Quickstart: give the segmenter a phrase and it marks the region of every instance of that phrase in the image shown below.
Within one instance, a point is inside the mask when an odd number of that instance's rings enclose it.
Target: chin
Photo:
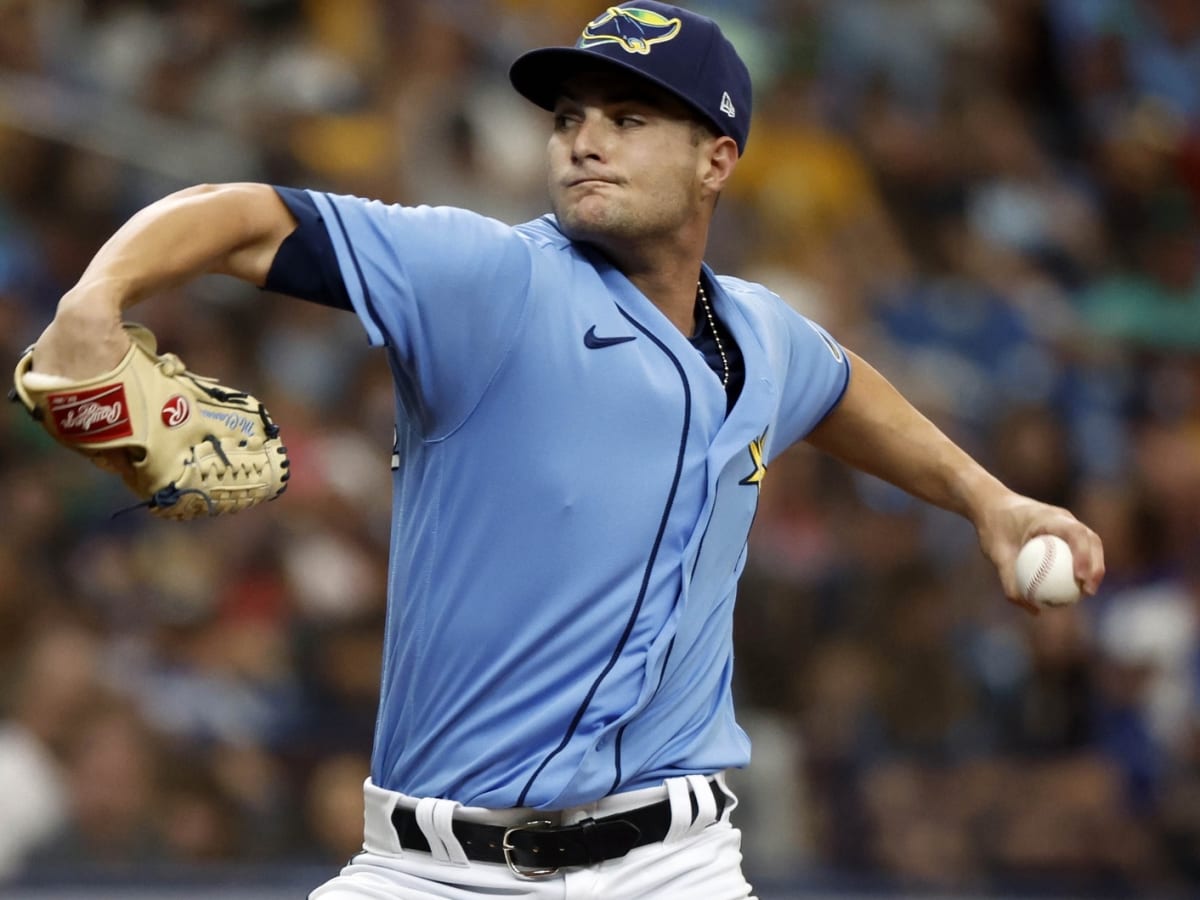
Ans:
[[[556,214],[560,228],[569,237],[573,240],[594,242],[609,232],[604,222],[596,217],[581,216],[576,211],[561,211]]]
[[[569,207],[559,206],[556,210],[556,217],[563,232],[573,240],[603,245],[612,241],[628,237],[629,228],[628,223],[613,214],[613,210],[607,206],[601,207],[581,208],[585,204],[576,204]]]

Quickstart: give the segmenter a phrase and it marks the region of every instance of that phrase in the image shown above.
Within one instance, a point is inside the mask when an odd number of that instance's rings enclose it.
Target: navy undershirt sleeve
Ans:
[[[292,188],[272,186],[297,221],[297,227],[280,245],[262,289],[350,311],[354,310],[337,262],[336,254],[323,220],[312,199],[306,191]]]

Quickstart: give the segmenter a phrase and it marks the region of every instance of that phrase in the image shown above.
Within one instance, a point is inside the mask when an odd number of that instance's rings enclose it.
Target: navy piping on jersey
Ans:
[[[615,774],[613,782],[610,788],[610,793],[615,792],[619,786],[622,778],[621,749],[625,732],[630,723],[626,722],[620,728],[614,743],[615,767]],[[674,635],[668,645],[660,671],[658,680],[651,698],[656,696],[663,683],[675,643]]]
[[[720,489],[720,483],[719,479],[715,487],[713,503],[698,547],[692,570],[689,576],[689,581],[694,579],[698,566],[703,554],[703,547],[713,520],[717,507],[717,499]]]
[[[703,554],[703,547],[713,520],[717,506],[714,495],[714,503],[705,527],[691,572],[690,579],[694,579],[696,571]],[[748,536],[751,532],[759,510],[759,505],[757,502],[750,523],[747,529]],[[742,550],[739,554],[739,561],[742,554],[744,554],[748,545],[749,537],[743,543]],[[716,489],[719,495],[720,483],[719,480]]]
[[[307,192],[292,188],[272,187],[298,222],[297,226],[282,243],[268,273],[264,288],[270,290],[329,306],[353,311],[353,304],[349,297],[326,223]],[[377,312],[359,261],[338,208],[333,206],[334,216],[354,265],[368,315],[380,334],[387,333]]]
[[[649,583],[681,479],[687,441],[690,428],[692,400],[690,385],[681,362],[660,339],[618,306],[618,311],[664,353],[674,365],[680,378],[684,394],[684,415],[674,476],[660,522],[659,528],[644,571],[641,587],[627,623],[609,661],[596,678],[576,713],[560,744],[543,759],[522,790],[515,805],[524,806],[528,794],[540,773],[569,743],[599,687],[619,659],[635,625],[648,590]],[[614,762],[619,778],[620,768],[619,743],[616,744]]]
[[[384,325],[375,308],[374,302],[370,294],[361,266],[338,208],[333,206],[334,215],[345,242],[346,249],[354,263],[356,273],[362,291],[364,304],[373,323],[380,334],[387,334],[388,332]]]
[[[837,397],[832,401],[813,426],[809,433],[821,424],[840,404],[844,398],[849,386],[851,374],[851,368],[849,364],[845,367],[846,376]]]
[[[621,777],[620,750],[623,736],[629,723],[627,723],[620,728],[615,742],[616,746],[616,774],[610,792],[615,791],[619,785]],[[689,579],[694,579],[696,570],[702,555],[702,549],[716,509],[715,501],[705,528]],[[655,696],[662,684],[674,645],[675,639],[671,638],[655,690]],[[719,492],[719,482],[717,488]]]
[[[389,347],[390,366],[399,397],[402,403],[409,412],[418,414],[423,430],[428,424],[421,413],[423,409],[418,399],[419,395],[395,352],[394,348]],[[337,226],[342,233],[347,251],[353,261],[362,292],[364,305],[375,327],[381,335],[389,334],[377,311],[359,262],[338,208],[333,206]]]
[[[705,527],[691,572],[690,578],[694,579],[697,568],[702,557],[703,546],[710,528],[717,506],[715,500]],[[620,728],[615,742],[616,746],[616,776],[610,791],[615,791],[619,785],[621,777],[620,754],[620,749],[623,736],[628,723]],[[668,646],[668,648],[655,690],[656,695],[665,677],[666,670],[674,645],[674,637]],[[751,529],[757,516],[758,508],[756,503],[754,515],[751,520]],[[744,543],[738,559],[746,552],[748,541]],[[717,491],[721,490],[719,481]]]

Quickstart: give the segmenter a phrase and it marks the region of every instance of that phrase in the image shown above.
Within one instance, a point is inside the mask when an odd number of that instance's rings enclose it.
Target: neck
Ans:
[[[630,280],[685,336],[693,335],[697,325],[696,319],[697,281],[700,271],[700,262],[696,261],[695,266],[684,271],[673,272],[669,275],[659,272],[645,277],[626,273]]]
[[[696,286],[701,270],[704,242],[694,242],[689,246],[673,246],[670,250],[650,253],[644,250],[621,253],[605,252],[617,267],[683,334],[690,336],[696,328]]]

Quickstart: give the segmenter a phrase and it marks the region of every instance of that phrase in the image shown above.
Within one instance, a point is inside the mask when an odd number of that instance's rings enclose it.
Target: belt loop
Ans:
[[[415,813],[417,823],[429,844],[431,855],[438,861],[459,866],[469,866],[469,860],[461,844],[453,831],[453,813],[461,804],[449,800],[433,798],[423,798],[418,801]]]
[[[706,828],[717,820],[717,809],[715,797],[706,777],[699,775],[688,775],[686,780],[696,801],[696,816],[687,834],[694,835]]]
[[[666,778],[664,784],[666,788],[670,807],[670,825],[666,835],[663,840],[664,844],[673,843],[689,833],[692,823],[691,799],[686,778],[680,777]]]
[[[737,807],[739,802],[737,797],[728,786],[725,771],[721,771],[716,774],[713,787],[714,791],[719,791],[725,796],[725,803],[721,815],[721,819],[725,821],[729,821],[733,810]]]
[[[398,804],[399,796],[394,792],[376,787],[368,777],[364,782],[364,849],[374,852],[380,852],[390,855],[398,855],[403,852],[397,832],[392,822],[392,815]]]

